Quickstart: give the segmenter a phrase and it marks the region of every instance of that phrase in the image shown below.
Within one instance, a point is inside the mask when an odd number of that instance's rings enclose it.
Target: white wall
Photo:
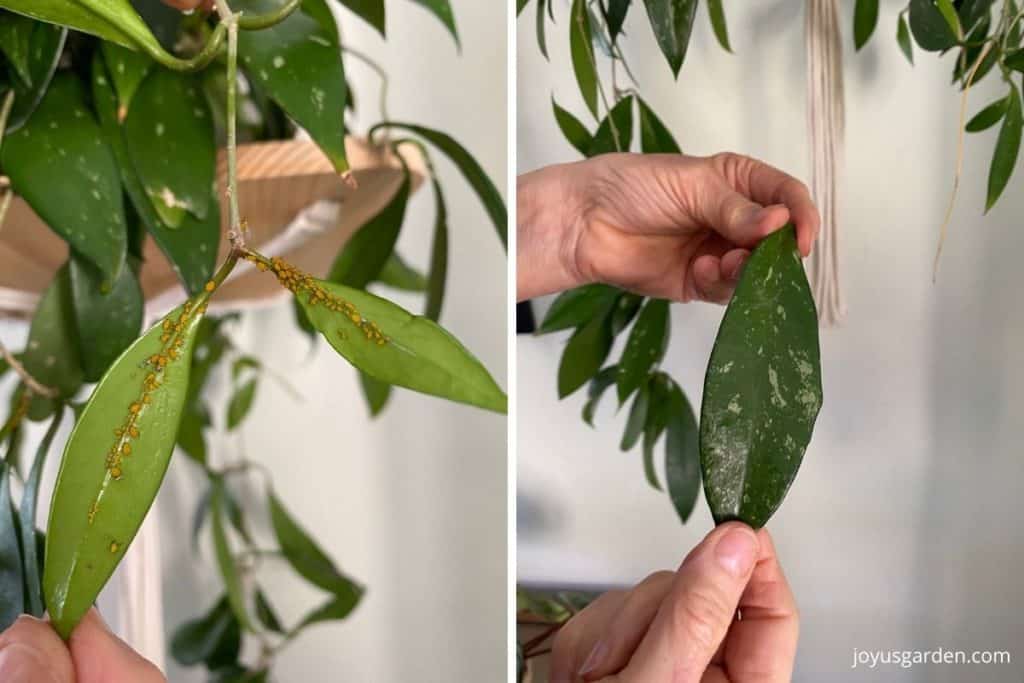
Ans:
[[[863,52],[855,55],[849,37],[853,3],[843,3],[848,130],[842,225],[843,274],[850,314],[845,327],[822,334],[825,404],[800,475],[771,527],[804,616],[797,681],[1017,681],[1024,670],[1024,602],[1016,569],[1024,559],[1024,529],[1016,522],[1024,459],[1016,426],[1024,400],[1024,310],[1017,299],[1024,174],[1020,170],[997,207],[982,219],[988,165],[996,130],[968,138],[963,182],[937,285],[931,283],[932,259],[953,176],[959,99],[948,81],[953,62],[917,51],[917,67],[907,65],[894,40],[898,3],[885,2],[877,35]],[[598,584],[635,582],[653,570],[674,567],[712,524],[704,502],[688,525],[681,528],[666,497],[645,485],[638,453],[623,455],[616,448],[624,420],[605,405],[594,431],[580,421],[581,396],[557,402],[554,381],[564,335],[519,340],[519,578],[531,582]],[[803,15],[800,1],[726,2],[736,55],[728,55],[715,43],[702,5],[680,82],[674,84],[639,5],[631,12],[625,47],[643,91],[691,154],[730,150],[756,156],[807,179]],[[567,3],[557,3],[551,66],[538,55],[531,16],[519,21],[519,171],[576,158],[551,119],[549,93],[582,117],[585,112],[572,80],[567,51]],[[676,306],[667,368],[699,403],[703,374],[722,308],[705,305]],[[1011,650],[1016,663],[1008,667],[918,667],[908,670],[850,671],[853,649],[937,648]],[[992,76],[971,94],[971,113],[1004,92]]]

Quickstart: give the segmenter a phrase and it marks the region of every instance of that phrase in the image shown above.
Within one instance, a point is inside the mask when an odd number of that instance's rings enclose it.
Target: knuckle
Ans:
[[[731,618],[731,609],[722,596],[709,589],[692,589],[683,596],[677,618],[676,627],[682,636],[704,651],[713,651],[717,648],[720,626],[727,618]]]

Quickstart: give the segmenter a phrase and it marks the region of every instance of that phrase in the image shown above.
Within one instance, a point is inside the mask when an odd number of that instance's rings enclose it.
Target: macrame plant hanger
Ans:
[[[805,31],[807,58],[807,114],[811,163],[811,193],[821,213],[822,223],[820,235],[808,261],[809,278],[821,326],[830,327],[840,324],[845,316],[845,307],[840,284],[838,228],[839,212],[839,174],[842,167],[845,123],[842,54],[838,0],[807,0]]]

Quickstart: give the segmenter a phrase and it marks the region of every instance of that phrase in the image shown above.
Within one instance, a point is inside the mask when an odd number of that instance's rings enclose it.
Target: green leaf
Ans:
[[[237,662],[241,648],[241,631],[239,623],[232,610],[226,594],[204,615],[181,625],[173,634],[170,645],[171,656],[181,665],[187,667],[202,663],[212,670]]]
[[[598,118],[598,84],[595,57],[591,40],[591,31],[589,15],[586,0],[573,0],[570,16],[570,54],[577,83],[584,101],[594,117]]]
[[[251,78],[300,125],[304,128],[332,162],[339,174],[349,170],[345,147],[345,130],[343,114],[346,105],[347,89],[340,48],[328,30],[299,10],[278,25],[259,31],[241,31],[238,46],[241,63]],[[281,4],[276,0],[246,0],[232,4],[233,9],[256,13],[272,11]]]
[[[675,77],[677,77],[684,61],[694,21],[698,0],[645,0],[646,9],[658,44],[668,63]]]
[[[302,274],[294,291],[307,316],[335,350],[358,369],[380,381],[502,413],[506,411],[507,398],[483,365],[452,335],[429,319],[416,316],[388,301],[363,291],[324,281]]]
[[[263,367],[261,362],[256,358],[252,356],[239,356],[232,364],[231,370],[232,380],[236,382],[242,377],[246,370],[251,370],[258,371]]]
[[[914,65],[913,50],[909,29],[904,17],[901,13],[898,18],[897,31],[897,42],[901,50],[910,64]]]
[[[710,19],[715,36],[721,46],[728,52],[732,52],[729,39],[727,23],[723,7],[722,0],[707,0],[707,5]],[[862,3],[865,0],[857,0]]]
[[[536,16],[535,23],[536,38],[540,51],[545,58],[550,60],[547,47],[545,7],[546,0],[537,0]]]
[[[619,152],[629,152],[632,143],[633,125],[632,111],[633,107],[633,96],[627,96],[614,105],[611,111],[602,121],[595,134],[585,156],[591,157],[606,153]]]
[[[791,224],[766,237],[753,252],[744,269],[719,329],[706,373],[700,424],[700,454],[705,490],[716,524],[735,518],[760,529],[780,505],[797,472],[822,402],[818,324],[814,303],[796,244],[795,230]]]
[[[644,302],[645,298],[639,295],[628,292],[622,292],[619,296],[612,314],[611,326],[613,336],[616,336],[629,326],[640,310]]]
[[[95,265],[111,280],[117,277],[124,262],[126,251],[126,224],[115,160],[85,102],[85,93],[78,79],[70,73],[62,73],[55,77],[31,119],[18,131],[5,137],[0,154],[0,163],[10,177],[13,190],[28,202],[39,216],[77,252]]]
[[[552,96],[552,103],[555,119],[564,137],[579,153],[585,156],[592,144],[593,138],[583,123],[572,114],[557,104]]]
[[[331,620],[344,620],[358,604],[362,595],[362,589],[356,586],[354,590],[349,591],[329,601],[307,614],[301,621],[300,629],[318,623]]]
[[[910,0],[909,7],[909,26],[914,39],[921,48],[927,51],[940,51],[953,47],[956,43],[957,38],[946,19],[934,0]]]
[[[609,0],[606,16],[606,22],[612,42],[614,43],[621,32],[626,17],[632,0]]]
[[[14,507],[10,486],[10,465],[5,461],[0,461],[0,630],[6,630],[25,610],[23,564],[19,538],[20,528]]]
[[[1016,85],[1011,82],[1007,108],[997,140],[990,168],[988,180],[988,190],[985,209],[986,213],[992,208],[1005,188],[1014,170],[1021,142],[1022,124],[1021,95]]]
[[[112,285],[105,283],[101,275],[91,264],[72,254],[69,264],[70,285],[82,366],[86,380],[90,382],[98,381],[105,371],[138,336],[142,328],[145,302],[141,288],[132,268],[122,268],[121,273]]]
[[[159,44],[127,0],[0,0],[0,7],[41,21],[71,28],[131,48],[144,45],[151,49],[159,49]]]
[[[401,291],[416,292],[425,292],[427,285],[426,276],[405,261],[397,251],[393,251],[385,262],[376,278],[379,283]]]
[[[146,55],[120,46],[110,42],[101,42],[103,57],[113,81],[118,100],[118,120],[123,122],[127,115],[133,97],[155,62]],[[180,113],[181,106],[175,102],[170,105],[175,108],[175,113]],[[171,89],[168,94],[174,93]]]
[[[641,140],[641,151],[646,154],[651,153],[669,153],[680,154],[681,150],[672,133],[657,116],[644,100],[637,98],[639,109]]]
[[[61,423],[64,411],[63,406],[58,406],[50,425],[39,445],[28,477],[25,484],[19,509],[21,540],[23,555],[26,600],[25,611],[36,618],[43,618],[45,611],[41,582],[42,553],[38,553],[36,538],[36,527],[37,503],[41,479],[47,455]]]
[[[661,435],[665,432],[669,417],[670,399],[670,379],[662,373],[652,375],[648,383],[650,394],[649,405],[643,429],[643,438],[642,445],[645,476],[649,485],[656,490],[663,491],[662,487],[658,478],[654,458],[654,449]]]
[[[327,280],[361,290],[377,278],[392,253],[403,223],[411,187],[409,174],[406,173],[401,184],[395,194],[384,208],[356,231],[354,235],[346,242],[332,264]]]
[[[853,27],[855,49],[859,50],[867,43],[874,31],[878,23],[879,7],[879,0],[856,0],[854,15],[854,29]]]
[[[619,290],[607,285],[599,284],[591,284],[565,291],[554,300],[536,334],[544,334],[580,326],[586,323],[612,306],[619,296]]]
[[[177,435],[176,443],[187,455],[200,464],[205,464],[207,460],[207,449],[203,432],[205,427],[209,426],[210,420],[205,405],[199,403],[195,405],[187,405],[183,412]]]
[[[960,2],[958,11],[960,23],[964,28],[965,32],[972,32],[982,21],[986,21],[990,19],[991,10],[994,0],[965,0]]]
[[[262,625],[269,630],[273,632],[283,634],[284,629],[278,617],[269,600],[261,589],[258,586],[255,591],[255,608],[257,617]]]
[[[591,379],[588,388],[588,399],[584,406],[582,413],[583,420],[592,427],[595,413],[601,398],[608,387],[612,386],[615,382],[618,372],[618,365],[613,365],[602,369]]]
[[[435,222],[431,250],[430,268],[427,285],[427,298],[424,310],[424,316],[435,322],[439,321],[445,296],[447,279],[449,246],[448,241],[448,213],[443,191],[438,181],[434,179],[432,184],[435,198]]]
[[[80,363],[78,334],[75,327],[70,280],[66,266],[59,270],[38,304],[32,321],[22,363],[26,371],[43,385],[56,388],[62,398],[67,399],[73,396],[83,384],[83,373]],[[33,414],[31,410],[30,415],[34,419],[42,419],[49,415],[50,411]]]
[[[223,481],[218,480],[213,483],[211,494],[211,511],[212,533],[217,564],[227,592],[227,601],[240,627],[248,632],[254,630],[249,619],[246,607],[244,591],[224,525],[226,502],[226,493]]]
[[[965,127],[965,131],[973,133],[983,131],[991,127],[1000,121],[1003,117],[1008,109],[1012,94],[994,101],[985,107],[970,119]]]
[[[147,194],[130,158],[117,116],[117,99],[104,65],[98,54],[93,58],[92,72],[93,101],[101,123],[104,138],[116,158],[123,187],[130,200],[130,205],[168,260],[190,294],[198,294],[213,274],[220,237],[220,206],[212,187],[206,219],[199,220],[187,212],[178,229],[171,228],[161,220]]]
[[[435,15],[441,21],[451,34],[455,41],[457,46],[461,49],[461,45],[457,29],[454,15],[448,0],[411,0],[422,6]]]
[[[377,380],[369,376],[362,372],[358,372],[364,397],[366,400],[371,416],[376,417],[382,412],[391,394],[391,385]]]
[[[252,405],[257,387],[257,379],[254,378],[245,383],[234,392],[230,399],[227,414],[227,424],[228,430],[233,430],[239,426],[245,419],[248,415]]]
[[[517,0],[517,17],[527,5],[530,0]]]
[[[364,20],[377,30],[382,37],[386,35],[385,20],[385,7],[384,0],[338,0],[339,2]]]
[[[1008,51],[1003,60],[1004,65],[1011,69],[1018,71],[1024,71],[1024,50],[1018,49]]]
[[[608,319],[609,304],[603,311],[580,327],[569,340],[562,354],[557,378],[558,394],[560,399],[573,393],[598,373],[610,353],[613,340]]]
[[[954,36],[959,37],[961,33],[961,29],[957,12],[951,1],[952,0],[936,0],[936,5]]]
[[[661,299],[649,299],[643,307],[626,343],[619,365],[619,372],[617,380],[617,390],[620,406],[645,381],[652,368],[660,362],[663,357],[668,345],[670,330],[669,302]]]
[[[624,452],[631,450],[638,442],[643,433],[651,401],[649,384],[645,383],[636,394],[630,410],[620,444],[620,449]]]
[[[212,115],[196,76],[157,67],[142,83],[133,97],[133,104],[124,123],[124,137],[130,158],[146,193],[163,223],[172,228],[179,228],[187,212],[201,220],[207,216],[216,169],[216,153]],[[108,63],[108,73],[116,74],[116,65]]]
[[[688,520],[695,506],[701,484],[698,424],[692,407],[680,388],[673,383],[670,391],[666,442],[665,449],[665,464],[666,480],[669,496],[678,515],[684,524]]]
[[[507,211],[500,192],[475,159],[465,148],[450,136],[440,131],[409,123],[386,122],[377,125],[372,128],[368,136],[372,137],[374,132],[383,127],[403,129],[422,137],[445,154],[457,167],[476,193],[488,214],[503,244],[507,249]]]
[[[340,598],[353,601],[353,607],[364,591],[357,583],[340,571],[326,554],[289,514],[272,490],[268,495],[268,504],[272,526],[282,552],[289,563],[296,572],[310,583]]]
[[[175,310],[138,340],[116,361],[94,390],[67,443],[52,498],[48,528],[44,592],[51,620],[60,635],[66,639],[98,595],[133,539],[157,493],[171,456],[189,382],[192,350],[201,314],[190,304]]]
[[[33,33],[37,23],[26,16],[4,12],[0,17],[0,49],[24,85],[31,87],[33,82],[30,51]]]

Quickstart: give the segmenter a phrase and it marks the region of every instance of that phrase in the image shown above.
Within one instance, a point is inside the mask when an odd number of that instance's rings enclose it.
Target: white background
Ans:
[[[1024,394],[1024,309],[1019,302],[1019,260],[1024,248],[1020,168],[998,206],[982,218],[988,165],[997,129],[968,138],[963,182],[937,285],[931,282],[932,257],[953,177],[959,97],[949,83],[952,59],[916,51],[917,67],[908,66],[894,39],[898,2],[884,2],[878,30],[867,48],[855,55],[850,38],[853,2],[842,4],[848,124],[842,219],[843,275],[850,315],[844,328],[822,333],[825,404],[800,474],[782,509],[770,524],[803,614],[797,681],[1014,681],[1024,672],[1024,599],[1018,577],[1024,554],[1024,529],[1018,522],[1024,459],[1019,430]],[[674,567],[712,525],[703,499],[689,525],[681,527],[666,497],[646,486],[638,452],[624,455],[616,449],[624,421],[607,399],[593,431],[580,421],[581,395],[557,402],[554,378],[565,334],[518,341],[519,579],[554,584],[631,584],[654,570]],[[641,5],[634,3],[624,45],[644,95],[672,128],[686,152],[701,155],[729,150],[756,156],[807,180],[803,2],[725,2],[736,55],[728,55],[716,44],[702,3],[685,65],[676,83],[658,51]],[[568,57],[568,3],[556,2],[557,25],[550,29],[551,65],[541,58],[534,39],[532,5],[519,22],[518,171],[578,158],[561,137],[551,115],[550,93],[584,120],[586,112],[573,82]],[[703,374],[722,308],[705,305],[676,306],[667,366],[698,405]],[[921,666],[911,669],[850,670],[854,649],[1010,649],[1017,663],[1000,667]],[[995,74],[972,92],[969,114],[1006,92]]]
[[[354,371],[323,343],[311,356],[307,339],[293,327],[290,305],[247,315],[232,339],[290,381],[304,397],[299,403],[270,379],[263,382],[242,437],[212,442],[211,460],[225,462],[245,452],[271,469],[277,492],[293,514],[345,571],[368,587],[366,597],[348,621],[312,627],[283,652],[274,671],[278,681],[440,682],[502,680],[506,669],[507,540],[506,535],[506,418],[404,391],[397,392],[382,418],[370,422]],[[477,157],[502,192],[507,182],[506,14],[503,2],[452,1],[463,44],[461,57],[442,24],[412,1],[389,0],[386,42],[355,16],[339,9],[345,42],[374,56],[390,72],[390,116],[450,132]],[[506,260],[492,224],[454,166],[436,156],[447,192],[450,229],[449,289],[441,322],[479,356],[502,386],[506,386]],[[197,557],[189,542],[192,511],[205,485],[196,467],[180,452],[175,458],[156,505],[162,542],[165,624],[169,634],[185,620],[201,614],[221,591],[207,532]],[[413,199],[399,244],[400,253],[419,268],[426,268],[433,226],[433,200],[428,186]],[[324,599],[290,571],[272,568],[260,581],[286,621],[294,620]],[[349,77],[359,96],[358,132],[379,119],[376,76],[354,59],[347,59]],[[206,681],[201,668],[184,671],[167,658],[170,681]],[[3,323],[3,340],[19,350],[25,333],[22,325]],[[220,377],[209,404],[226,407],[226,377]],[[422,297],[394,297],[416,311],[422,307]],[[44,523],[49,500],[42,501],[40,523]],[[55,470],[59,456],[47,463]]]

